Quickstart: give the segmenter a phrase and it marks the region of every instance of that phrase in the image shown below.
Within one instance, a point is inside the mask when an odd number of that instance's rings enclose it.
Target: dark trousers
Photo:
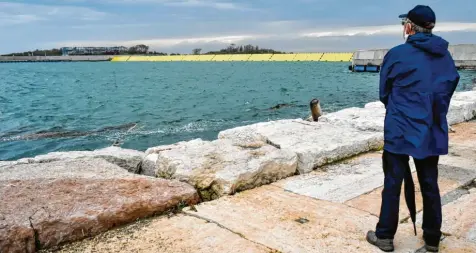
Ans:
[[[399,220],[399,208],[401,188],[404,177],[405,170],[410,170],[409,165],[409,156],[394,154],[384,150],[382,159],[383,161],[383,168],[385,176],[384,183],[384,188],[382,192],[382,201],[379,221],[377,225],[376,232],[377,237],[381,239],[393,239],[396,232]],[[442,214],[441,201],[438,184],[438,166],[439,156],[433,156],[422,160],[414,159],[423,199],[423,222],[422,227],[424,232],[423,237],[428,245],[438,247],[441,235]]]

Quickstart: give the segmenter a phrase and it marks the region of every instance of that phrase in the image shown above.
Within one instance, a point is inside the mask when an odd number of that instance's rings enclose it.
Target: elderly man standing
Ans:
[[[438,252],[441,234],[442,214],[441,201],[438,184],[438,166],[439,156],[448,154],[448,131],[447,114],[451,98],[456,88],[460,78],[452,58],[448,50],[448,42],[432,33],[436,20],[435,14],[431,8],[427,6],[418,5],[407,14],[401,15],[406,43],[393,48],[387,53],[381,66],[380,81],[380,99],[386,108],[386,115],[384,125],[384,139],[383,168],[385,179],[379,220],[375,232],[369,231],[367,235],[368,242],[387,252],[394,251],[393,239],[398,227],[400,194],[403,178],[410,175],[409,156],[413,157],[423,198],[423,237],[426,245],[416,252]]]

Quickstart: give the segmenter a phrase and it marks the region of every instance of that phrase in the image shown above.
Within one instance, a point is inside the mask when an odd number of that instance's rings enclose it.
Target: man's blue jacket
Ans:
[[[447,114],[451,98],[456,88],[460,78],[453,60],[448,50],[448,42],[440,37],[432,34],[418,33],[409,37],[405,43],[391,49],[385,56],[381,67],[380,78],[380,101],[385,104],[386,110],[384,133],[385,142],[384,149],[392,153],[409,155],[417,159],[422,159],[429,156],[444,155],[448,154],[448,131]]]

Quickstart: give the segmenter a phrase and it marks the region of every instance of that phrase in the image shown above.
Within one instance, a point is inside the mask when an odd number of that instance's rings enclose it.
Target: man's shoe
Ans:
[[[374,231],[369,231],[367,234],[366,238],[369,243],[377,247],[381,250],[385,252],[393,252],[394,250],[393,239],[378,239]]]
[[[419,253],[434,252],[439,252],[439,247],[435,246],[431,246],[424,244],[426,245],[422,247],[416,251],[415,252],[415,253]]]

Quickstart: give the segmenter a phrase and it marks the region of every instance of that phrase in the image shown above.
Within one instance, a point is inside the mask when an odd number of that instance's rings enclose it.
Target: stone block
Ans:
[[[352,127],[362,131],[372,131],[383,132],[384,128],[385,108],[373,107],[367,108],[363,108],[351,107],[353,108],[348,108],[335,112],[324,115],[318,120],[327,123],[338,126]]]
[[[223,131],[219,133],[219,139],[227,139],[241,145],[259,142],[265,142],[275,146],[283,150],[294,152],[298,155],[298,172],[302,174],[310,172],[318,167],[369,151],[381,149],[383,145],[383,133],[379,132],[362,131],[348,126],[338,126],[327,123],[319,122],[309,122],[302,120],[278,120],[280,121],[265,122],[247,126],[239,127]]]
[[[124,149],[119,147],[115,147],[111,146],[106,148],[92,151],[80,151],[58,152],[52,152],[44,155],[40,155],[32,158],[24,158],[14,162],[15,164],[28,163],[45,163],[55,161],[64,160],[68,160],[82,158],[100,158],[104,159],[125,169],[131,172],[135,172],[139,163],[140,163],[144,156],[144,152],[136,151],[138,150]]]
[[[378,153],[366,153],[357,157],[346,160],[335,164],[327,165],[321,168],[308,174],[301,175],[282,180],[273,184],[286,190],[294,193],[315,198],[333,202],[342,203],[372,191],[377,188],[383,185],[384,176],[382,170],[382,154]]]
[[[203,200],[215,199],[225,195],[271,183],[295,174],[297,166],[297,158],[296,154],[287,150],[281,150],[273,146],[258,142],[251,145],[235,145],[229,140],[217,140],[210,142],[197,139],[187,142],[181,142],[174,145],[169,145],[163,148],[159,147],[153,148],[147,151],[147,155],[142,164],[142,173],[146,175],[179,180],[190,184],[197,188]]]
[[[1,168],[0,173],[0,228],[0,252],[35,252],[41,249],[46,249],[73,241],[96,235],[117,226],[132,222],[138,219],[162,213],[178,206],[189,204],[196,204],[199,200],[198,194],[192,186],[179,182],[134,175],[121,168],[102,159],[77,159],[57,161],[43,164],[23,164]],[[96,170],[100,174],[93,174]]]

